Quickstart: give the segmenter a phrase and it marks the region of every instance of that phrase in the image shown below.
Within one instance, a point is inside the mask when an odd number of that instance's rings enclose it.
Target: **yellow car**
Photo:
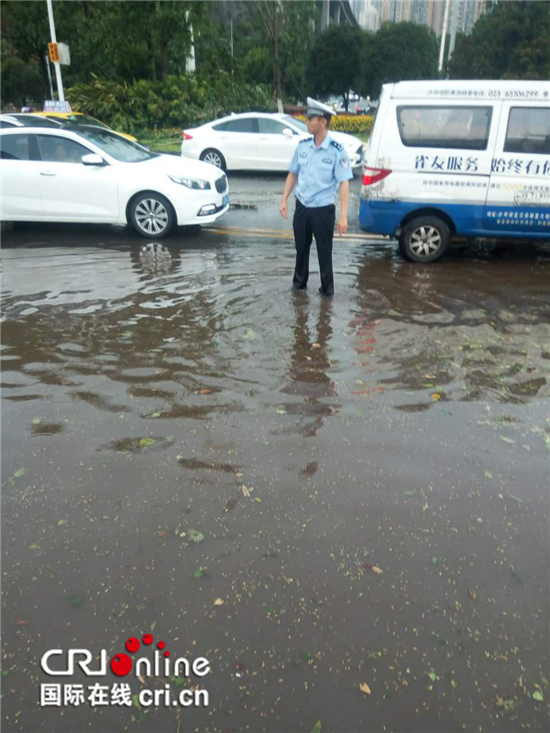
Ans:
[[[79,125],[93,125],[102,127],[108,129],[113,129],[104,123],[88,115],[78,112],[58,112],[49,111],[45,112],[33,112],[33,115],[39,115],[55,121],[59,120],[60,123]],[[134,142],[137,142],[137,138],[127,133],[117,131],[117,133]]]

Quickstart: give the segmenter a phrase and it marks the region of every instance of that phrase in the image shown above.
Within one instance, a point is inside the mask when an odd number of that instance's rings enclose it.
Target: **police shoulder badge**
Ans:
[[[349,167],[349,158],[346,156],[341,158],[341,164],[344,169],[348,169]]]
[[[336,140],[331,140],[330,143],[333,146],[339,151],[341,151],[343,150],[343,146],[335,141]]]

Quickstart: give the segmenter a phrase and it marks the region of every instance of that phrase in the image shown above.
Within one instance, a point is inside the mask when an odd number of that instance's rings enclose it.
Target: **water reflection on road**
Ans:
[[[548,680],[548,529],[550,354],[549,304],[550,251],[543,246],[459,249],[434,267],[404,263],[388,243],[339,243],[335,245],[336,298],[320,298],[315,266],[308,293],[290,291],[294,252],[290,241],[192,232],[149,246],[111,228],[26,228],[4,235],[2,316],[4,721],[6,731],[141,730],[190,730],[311,731],[320,719],[323,731],[544,730],[547,707],[530,696]],[[212,703],[209,710],[37,707],[40,657],[47,649],[76,647],[120,653],[127,638],[153,630],[161,636],[174,656],[207,656],[214,670],[205,683]],[[142,684],[130,678],[134,693]],[[367,682],[371,696],[358,689]]]

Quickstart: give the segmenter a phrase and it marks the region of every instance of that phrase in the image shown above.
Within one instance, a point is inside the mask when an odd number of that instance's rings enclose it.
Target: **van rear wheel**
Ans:
[[[439,218],[426,216],[415,219],[405,226],[399,238],[399,248],[403,257],[413,262],[428,263],[435,262],[442,258],[448,248],[450,241],[450,231],[448,225]]]

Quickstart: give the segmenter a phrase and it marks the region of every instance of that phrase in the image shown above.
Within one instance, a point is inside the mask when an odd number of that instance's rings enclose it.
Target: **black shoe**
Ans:
[[[305,290],[307,289],[307,285],[300,286],[293,284],[293,290],[297,291],[300,290]]]
[[[319,287],[319,293],[323,295],[328,297],[332,297],[334,295],[334,291],[333,289],[327,290],[329,291],[324,291],[322,287]]]

